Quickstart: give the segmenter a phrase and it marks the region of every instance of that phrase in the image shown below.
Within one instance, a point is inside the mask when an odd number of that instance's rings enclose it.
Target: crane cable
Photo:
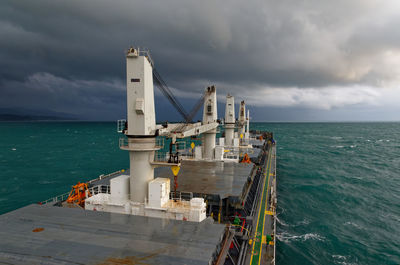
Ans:
[[[156,70],[157,69],[153,69],[153,76],[156,84],[164,95],[182,116],[186,122],[190,122],[189,115],[185,110],[183,107],[176,98],[175,98],[167,84],[164,81]]]

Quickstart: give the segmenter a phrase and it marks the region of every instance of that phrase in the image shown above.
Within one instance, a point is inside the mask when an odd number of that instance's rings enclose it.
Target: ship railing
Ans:
[[[228,147],[224,149],[223,159],[224,158],[225,159],[239,159],[239,153],[240,155],[239,148],[237,147]]]
[[[90,184],[99,180],[100,180],[113,176],[121,174],[125,172],[124,168],[123,170],[122,168],[121,170],[114,172],[111,173],[106,175],[103,174],[98,177],[99,178],[93,179],[87,182],[87,184]]]
[[[122,138],[119,138],[119,148],[122,149],[127,149],[129,147],[128,138],[124,137],[120,137]]]
[[[54,203],[61,202],[65,201],[68,197],[70,193],[71,192],[67,192],[67,193],[62,194],[51,198],[41,202],[40,204],[44,204],[42,205],[49,203]]]
[[[190,201],[193,197],[193,193],[191,192],[171,191],[170,194],[170,199],[173,200],[177,200],[182,201],[182,200],[186,201]]]
[[[148,48],[141,47],[137,47],[138,54],[141,56],[145,56],[153,67],[154,67],[154,63],[151,57],[150,52]]]
[[[187,152],[185,153],[179,154],[180,158],[183,160],[194,159],[194,153],[192,152]]]
[[[169,154],[167,152],[160,150],[158,151],[156,151],[154,155],[154,161],[157,162],[167,162],[169,158]]]
[[[110,194],[110,185],[96,185],[98,186],[94,186],[90,188],[89,189],[90,194],[92,195],[101,194],[99,193],[106,194]],[[87,195],[86,198],[88,197]]]
[[[154,159],[155,162],[166,162],[170,161],[170,156],[169,152],[165,152],[165,151],[160,150],[155,152]],[[182,153],[179,152],[178,154],[173,154],[171,161],[174,161],[172,162],[188,159],[192,159],[194,158],[194,154],[190,152],[186,152]]]
[[[120,138],[119,139],[119,147],[120,149],[129,150],[129,142],[127,137],[122,137]],[[155,148],[158,149],[163,149],[164,147],[164,138],[162,137],[157,137],[156,139]]]
[[[54,203],[61,202],[65,201],[68,197],[70,193],[71,192],[67,192],[67,193],[62,194],[48,199],[44,201],[41,201],[40,204]],[[125,172],[125,170],[123,169],[106,175],[101,174],[98,178],[88,181],[87,184],[90,184],[99,180],[100,180],[113,176],[118,175]],[[99,185],[89,188],[89,191],[95,187],[102,186],[106,187],[108,185]],[[104,190],[109,192],[109,185],[107,190],[107,188],[102,188],[99,190]],[[104,193],[106,192],[101,192]]]

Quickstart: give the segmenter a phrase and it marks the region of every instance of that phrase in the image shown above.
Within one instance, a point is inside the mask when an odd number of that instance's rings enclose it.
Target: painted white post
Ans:
[[[245,101],[241,101],[239,112],[239,120],[238,118],[239,126],[239,132],[238,130],[239,135],[242,134],[244,138],[245,131],[246,115]]]
[[[203,120],[202,125],[212,123],[217,121],[217,106],[216,87],[214,86],[206,87],[204,101],[203,116]],[[211,160],[214,159],[214,153],[216,142],[216,128],[203,134],[203,159]]]
[[[225,118],[225,145],[228,146],[232,146],[233,144],[234,133],[235,123],[235,114],[234,97],[228,94],[226,99]]]
[[[249,139],[249,126],[250,116],[250,112],[251,111],[247,110],[247,122],[246,131],[246,135],[245,133],[246,137],[244,138]]]

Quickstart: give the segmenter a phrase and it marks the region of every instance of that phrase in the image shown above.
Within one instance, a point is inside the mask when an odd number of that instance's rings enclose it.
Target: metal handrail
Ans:
[[[225,148],[224,151],[223,158],[226,159],[238,159],[239,157],[239,150],[241,150],[237,147],[227,147],[229,148]]]
[[[70,193],[71,192],[69,192],[53,197],[41,202],[40,204],[55,203],[65,201],[68,197]]]
[[[44,201],[41,201],[40,204],[54,203],[61,202],[65,201],[68,197],[70,193],[71,192],[67,192],[48,199]],[[110,177],[116,175],[123,173],[126,170],[118,170],[120,171],[113,172],[109,174],[105,175],[100,175],[98,178],[88,181],[87,184],[90,184],[96,181]],[[103,185],[102,186],[106,186],[108,185]],[[101,185],[99,185],[97,186],[101,186]],[[96,186],[94,186],[94,187],[98,187]],[[91,189],[90,187],[89,190]]]
[[[99,193],[106,194],[110,194],[110,185],[96,185],[98,186],[94,186],[90,188],[89,189],[90,194],[92,195],[101,194]],[[89,196],[85,197],[88,198],[88,197]]]
[[[121,149],[125,148],[125,149],[129,147],[129,142],[127,137],[120,137],[119,140],[119,148],[121,148]],[[164,138],[160,137],[157,137],[156,140],[155,144],[155,148],[159,149],[163,149],[164,147]]]
[[[193,198],[193,194],[192,192],[176,191],[171,191],[169,197],[170,195],[170,199],[174,200],[178,200],[180,201],[185,200],[189,201]]]

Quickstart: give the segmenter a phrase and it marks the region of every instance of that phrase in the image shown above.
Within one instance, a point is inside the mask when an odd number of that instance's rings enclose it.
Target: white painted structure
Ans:
[[[126,189],[130,185],[122,185],[130,177],[126,175],[121,175],[111,180],[110,185],[111,194],[103,193],[99,193],[85,200],[85,209],[87,210],[111,212],[125,214],[129,214],[147,216],[151,217],[162,218],[200,222],[206,218],[206,205],[203,198],[193,198],[189,201],[175,201],[169,199],[170,187],[170,178],[156,178],[148,183],[148,188],[149,192],[148,196],[149,200],[145,204],[133,202],[130,200]]]
[[[246,140],[247,141],[249,140],[250,136],[249,130],[250,114],[250,110],[247,110],[246,125],[246,129],[244,137]]]
[[[235,114],[234,97],[228,94],[226,98],[225,119],[225,145],[228,146],[232,146],[233,144],[235,126],[235,122],[236,122],[235,118]]]
[[[140,54],[139,49],[130,48],[127,53],[126,58],[127,82],[127,116],[128,128],[126,134],[128,137],[128,147],[130,159],[130,190],[130,199],[135,202],[144,203],[148,188],[148,182],[154,179],[154,167],[150,164],[154,159],[154,154],[157,149],[155,145],[156,133],[154,98],[153,75],[153,67],[152,62],[148,53]]]
[[[245,131],[246,117],[246,112],[245,101],[241,101],[239,112],[239,116],[238,121],[239,128],[238,132],[239,136],[242,135],[243,135],[244,138]]]
[[[203,117],[202,125],[217,123],[217,103],[216,90],[215,86],[210,86],[206,88],[204,100]],[[216,136],[216,128],[203,133],[203,137],[202,141],[203,147],[203,159],[209,160],[213,160],[215,156]]]

